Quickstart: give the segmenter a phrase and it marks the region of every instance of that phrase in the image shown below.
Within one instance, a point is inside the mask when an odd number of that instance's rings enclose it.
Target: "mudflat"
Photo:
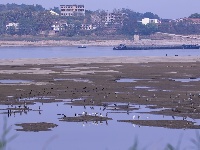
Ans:
[[[78,106],[100,106],[112,113],[126,112],[129,113],[135,110],[140,110],[140,105],[144,105],[153,111],[147,113],[168,116],[172,116],[172,120],[155,120],[138,118],[134,120],[119,120],[118,123],[125,122],[131,123],[143,126],[153,126],[173,128],[182,128],[199,129],[200,126],[195,124],[195,121],[192,122],[187,119],[200,119],[200,76],[199,72],[200,68],[200,57],[194,57],[190,56],[184,57],[109,57],[89,58],[33,59],[0,60],[0,105],[9,105],[9,108],[4,110],[7,114],[19,113],[23,111],[42,111],[29,109],[29,105],[34,105],[34,102],[46,103],[61,102],[65,99],[69,99],[71,101],[64,104]],[[91,117],[86,115],[78,116],[69,116],[61,118],[61,121],[74,122],[97,120],[106,121],[109,117],[109,113],[107,118]],[[174,120],[177,115],[182,120]],[[48,99],[43,99],[40,97],[48,97]],[[29,99],[34,97],[34,101]]]

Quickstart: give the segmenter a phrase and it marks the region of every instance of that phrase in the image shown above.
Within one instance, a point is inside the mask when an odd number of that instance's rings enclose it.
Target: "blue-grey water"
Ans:
[[[35,111],[30,112],[27,114],[23,113],[13,115],[7,119],[8,124],[12,126],[12,130],[9,135],[10,136],[15,134],[19,135],[15,139],[8,144],[8,148],[12,150],[18,149],[41,150],[45,149],[49,150],[53,150],[57,149],[62,150],[66,149],[75,150],[127,150],[133,145],[138,137],[139,147],[142,148],[147,147],[148,150],[162,150],[169,143],[175,146],[178,144],[178,140],[182,137],[182,149],[192,145],[189,139],[195,138],[195,130],[171,129],[151,127],[142,127],[135,125],[124,123],[117,122],[117,120],[122,119],[133,119],[134,114],[137,117],[139,114],[141,119],[146,119],[155,120],[169,120],[173,118],[170,116],[155,115],[145,114],[141,114],[137,112],[148,112],[151,110],[144,107],[146,106],[140,106],[141,110],[134,111],[129,114],[123,113],[109,113],[108,116],[114,119],[108,122],[108,124],[104,123],[100,124],[90,123],[73,123],[61,122],[57,119],[61,117],[56,114],[60,113],[64,113],[68,116],[74,116],[75,113],[81,113],[86,110],[88,113],[97,112],[102,113],[105,117],[105,113],[110,111],[104,112],[97,107],[92,110],[87,106],[85,110],[83,107],[78,106],[71,108],[70,105],[64,105],[64,103],[53,103],[45,104],[37,103],[29,108],[34,109],[38,109],[39,105],[41,108],[41,112]],[[16,132],[15,129],[20,128],[13,124],[20,123],[25,123],[28,122],[48,122],[60,125],[51,131],[35,132]],[[180,120],[183,118],[176,117],[176,120]],[[1,106],[1,108],[7,108],[7,106]],[[1,115],[1,120],[5,115]]]
[[[140,119],[173,119],[169,116],[142,114],[138,112],[151,111],[144,106],[141,106],[141,109],[134,111],[129,114],[123,113],[109,113],[108,117],[114,118],[113,120],[103,124],[87,123],[74,123],[60,122],[59,119],[58,113],[64,113],[68,116],[74,116],[74,113],[82,113],[85,109],[77,106],[72,108],[68,105],[64,105],[64,103],[46,103],[42,105],[41,102],[31,106],[31,109],[36,109],[40,106],[42,111],[40,113],[37,111],[32,111],[27,114],[24,113],[20,114],[16,113],[7,119],[8,125],[12,126],[12,130],[7,137],[17,134],[17,138],[8,143],[7,150],[14,150],[18,149],[23,150],[66,150],[129,150],[138,137],[139,148],[147,147],[146,150],[163,150],[165,146],[169,143],[176,147],[180,138],[181,140],[181,149],[186,148],[191,149],[190,146],[194,146],[190,140],[193,138],[196,139],[195,132],[196,130],[171,129],[152,127],[142,127],[126,123],[117,122],[117,120],[124,119],[133,119],[133,116],[140,115]],[[166,54],[169,56],[200,56],[200,50],[151,50],[117,51],[112,50],[112,47],[88,47],[85,49],[79,49],[76,47],[5,47],[0,49],[0,59],[31,58],[61,58],[90,57],[113,56],[166,56]],[[45,132],[18,132],[14,129],[21,128],[13,125],[17,123],[24,123],[27,122],[48,122],[58,124],[58,127],[52,129],[52,131]],[[105,117],[105,113],[97,107],[92,111],[89,107],[85,110],[89,113],[93,113],[95,112],[102,113]],[[0,115],[0,130],[3,125],[3,118],[8,115]],[[6,108],[9,106],[0,106],[0,108]],[[194,120],[199,124],[200,124],[200,120]],[[5,111],[1,110],[0,113]],[[140,86],[135,88],[141,88]],[[176,119],[182,119],[177,117]]]
[[[116,50],[112,50],[113,47],[88,47],[83,49],[75,47],[3,47],[1,48],[0,49],[0,59],[4,59],[23,58],[61,58],[88,57],[92,57],[113,56],[167,56],[176,56],[174,55],[183,56],[199,56],[200,54],[200,50],[198,49],[189,49],[165,50]]]

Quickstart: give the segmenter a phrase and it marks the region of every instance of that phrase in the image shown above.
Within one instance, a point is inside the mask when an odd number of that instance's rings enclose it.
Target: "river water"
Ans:
[[[110,113],[108,117],[114,118],[113,120],[108,122],[108,124],[104,123],[100,124],[90,123],[74,123],[60,122],[56,114],[64,112],[71,117],[76,113],[82,113],[85,109],[81,107],[75,107],[71,108],[70,105],[64,105],[64,103],[53,103],[41,105],[41,103],[37,103],[30,108],[32,109],[41,107],[42,112],[34,111],[27,114],[17,114],[6,119],[9,125],[13,127],[7,137],[17,134],[17,138],[9,142],[7,148],[9,150],[17,150],[15,149],[25,150],[67,150],[127,150],[138,140],[139,149],[146,148],[148,150],[162,150],[169,143],[176,147],[180,138],[181,140],[181,149],[186,148],[191,149],[191,146],[195,146],[189,141],[197,136],[195,134],[196,130],[171,129],[152,127],[142,127],[126,123],[117,122],[117,120],[124,119],[133,119],[133,115],[140,115],[142,120],[145,118],[162,120],[164,116],[145,114],[141,114],[138,112],[151,111],[142,106],[140,110],[134,111],[129,114],[123,113]],[[89,47],[85,49],[79,49],[76,47],[5,47],[0,49],[0,59],[32,58],[60,58],[91,57],[114,56],[166,56],[166,54],[169,56],[200,56],[200,50],[151,50],[117,51],[112,50],[112,47]],[[50,122],[58,125],[58,127],[52,129],[52,131],[34,132],[18,132],[14,130],[17,128],[14,124],[19,123],[24,123],[27,122]],[[95,110],[90,110],[90,108],[86,108],[90,114],[94,111],[105,115],[105,113],[96,106]],[[8,115],[0,115],[1,122],[3,122],[3,118]],[[1,110],[7,108],[7,106],[0,106]],[[173,118],[165,116],[164,120]],[[0,128],[2,128],[3,123],[1,123]]]
[[[170,50],[165,49],[161,50],[125,50],[127,51],[121,50],[123,51],[117,50],[112,50],[113,47],[89,47],[85,48],[69,47],[3,47],[1,48],[0,49],[0,59],[4,59],[25,58],[66,58],[93,57],[114,56],[167,56],[176,56],[174,55],[183,56],[200,56],[200,50],[198,49],[182,49],[174,50],[176,49]]]

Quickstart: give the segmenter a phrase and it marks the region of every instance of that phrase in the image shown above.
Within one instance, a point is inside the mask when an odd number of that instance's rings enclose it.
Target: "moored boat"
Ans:
[[[78,46],[78,48],[86,48],[86,46],[85,46],[81,45],[83,46]]]
[[[140,45],[130,46],[126,46],[125,44],[121,44],[118,46],[113,48],[113,50],[147,50],[162,49],[199,49],[200,47],[200,46],[196,44],[194,45],[190,44],[192,45],[182,44],[184,45]]]

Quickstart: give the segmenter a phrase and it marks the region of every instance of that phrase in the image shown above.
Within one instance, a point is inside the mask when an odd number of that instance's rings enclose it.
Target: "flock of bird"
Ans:
[[[13,98],[7,98],[10,103],[10,104],[7,109],[7,113],[9,117],[13,114],[15,115],[16,112],[28,114],[26,113],[34,109],[31,109],[31,105],[35,103],[34,101],[40,100],[43,106],[44,101],[50,99],[55,99],[55,97],[60,95],[62,94],[58,94],[54,96],[55,92],[55,90],[59,90],[52,87],[48,89],[46,88],[45,88],[39,91],[35,90],[31,90],[28,92],[24,92],[20,94],[16,94]],[[187,101],[190,103],[190,107],[193,108],[193,112],[195,113],[197,109],[197,107],[200,107],[200,105],[196,106],[195,105],[195,101],[194,103],[193,99],[196,95],[191,93],[186,93],[187,99],[183,99],[183,100],[179,99],[181,95],[179,94],[175,96],[170,95],[169,98],[172,102],[173,103],[178,100],[178,105],[174,107],[172,108],[172,112],[180,113],[182,111],[180,111],[178,106],[183,102],[181,101]],[[78,101],[82,101],[82,103],[85,110],[88,105],[90,109],[94,111],[95,105],[95,98],[90,99],[88,104],[88,99],[87,101],[83,98],[79,100],[74,99],[72,98],[67,99],[72,103]],[[120,106],[116,103],[101,103],[100,110],[98,111],[106,111],[105,116],[106,117],[108,117],[108,108],[113,108],[114,106],[114,110],[118,110]],[[102,112],[97,112],[89,113],[86,111],[81,112],[83,113],[76,113],[75,112],[74,117],[84,116],[84,115],[104,117]],[[71,94],[70,96],[74,96],[77,92],[81,93],[82,92],[88,92],[87,87],[83,87],[81,91],[76,88],[70,90]],[[129,108],[130,108],[135,106],[129,102],[128,103],[123,105],[125,109],[120,111],[125,111]],[[97,92],[98,92],[98,90],[104,91],[106,89],[104,88],[100,88],[98,89],[97,87],[92,89],[92,91]],[[132,118],[133,120],[141,118],[141,114],[137,113],[140,115],[133,115]],[[148,102],[152,100],[150,99],[153,98],[157,98],[156,94],[153,94],[152,97],[150,98],[146,98],[147,103]],[[109,94],[112,94],[110,92],[103,96],[104,100],[105,99],[107,98]],[[38,111],[40,115],[42,110],[41,108],[39,105],[37,111]],[[118,98],[118,93],[114,91],[115,98]],[[66,88],[67,89],[62,91],[66,93],[69,88],[70,87],[66,87]],[[187,120],[187,116],[183,116],[183,120]],[[144,97],[142,95],[138,95],[139,99]],[[63,117],[68,117],[67,115],[62,113]],[[200,93],[196,96],[200,98]],[[174,115],[172,115],[172,118],[175,119]],[[129,114],[129,111],[127,111],[127,114]],[[150,117],[146,117],[147,120]],[[71,107],[72,109],[72,104]]]

